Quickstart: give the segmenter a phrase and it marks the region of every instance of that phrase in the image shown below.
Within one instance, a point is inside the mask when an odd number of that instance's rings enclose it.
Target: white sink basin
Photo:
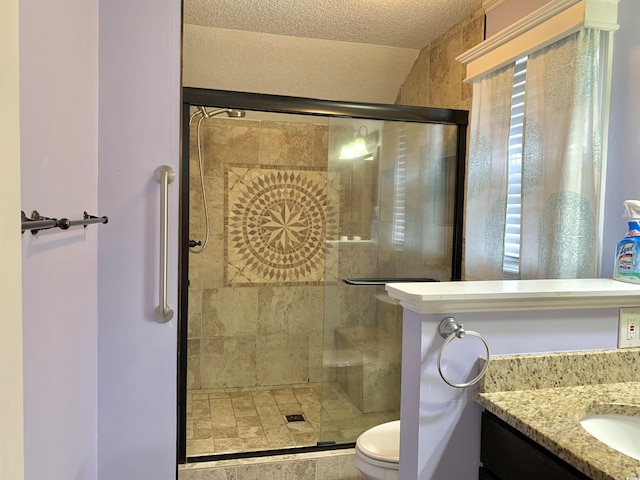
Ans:
[[[640,417],[617,414],[593,414],[585,417],[580,420],[581,426],[589,433],[597,439],[612,448],[620,452],[637,460],[640,460]]]

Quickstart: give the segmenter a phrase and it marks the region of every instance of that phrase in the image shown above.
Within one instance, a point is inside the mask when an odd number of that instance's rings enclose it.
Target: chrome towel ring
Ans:
[[[488,367],[490,359],[490,348],[485,338],[477,332],[471,331],[467,331],[463,328],[463,324],[458,322],[454,317],[446,317],[439,323],[438,331],[445,340],[439,350],[438,354],[437,363],[438,371],[442,379],[449,385],[456,388],[465,388],[475,384],[484,376]],[[468,335],[478,337],[484,344],[486,349],[487,359],[478,375],[469,382],[458,384],[451,382],[444,374],[441,367],[442,354],[447,345],[455,338],[463,338]]]

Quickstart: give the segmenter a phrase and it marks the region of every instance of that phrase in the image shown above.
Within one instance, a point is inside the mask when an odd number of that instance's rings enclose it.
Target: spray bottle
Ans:
[[[636,200],[627,200],[624,202],[625,210],[625,217],[629,218],[627,234],[617,245],[613,279],[631,283],[640,284],[640,201]]]

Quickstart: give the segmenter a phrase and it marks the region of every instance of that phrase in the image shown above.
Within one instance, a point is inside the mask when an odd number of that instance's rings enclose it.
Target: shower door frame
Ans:
[[[182,87],[182,123],[180,173],[179,268],[178,342],[177,349],[178,372],[177,379],[177,464],[187,464],[186,443],[187,366],[188,314],[189,210],[189,120],[191,107],[201,106],[276,113],[319,116],[452,125],[457,126],[457,147],[454,214],[453,223],[452,266],[451,281],[461,281],[462,269],[464,194],[466,163],[466,143],[469,112],[464,110],[385,104],[349,102],[233,91]],[[315,449],[327,450],[327,446],[314,447],[303,447],[286,449],[282,453],[300,452]],[[227,454],[232,457],[257,456],[262,452],[250,452],[250,454]],[[212,458],[204,456],[193,461],[206,461]],[[216,459],[222,456],[215,455]]]

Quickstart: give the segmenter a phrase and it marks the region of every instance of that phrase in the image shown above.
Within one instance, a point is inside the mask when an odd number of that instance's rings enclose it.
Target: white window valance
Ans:
[[[528,55],[570,35],[583,28],[592,28],[607,31],[616,31],[619,27],[618,22],[618,0],[551,0],[550,2],[456,58],[467,66],[467,83],[475,81],[488,73],[496,70],[520,58]]]

